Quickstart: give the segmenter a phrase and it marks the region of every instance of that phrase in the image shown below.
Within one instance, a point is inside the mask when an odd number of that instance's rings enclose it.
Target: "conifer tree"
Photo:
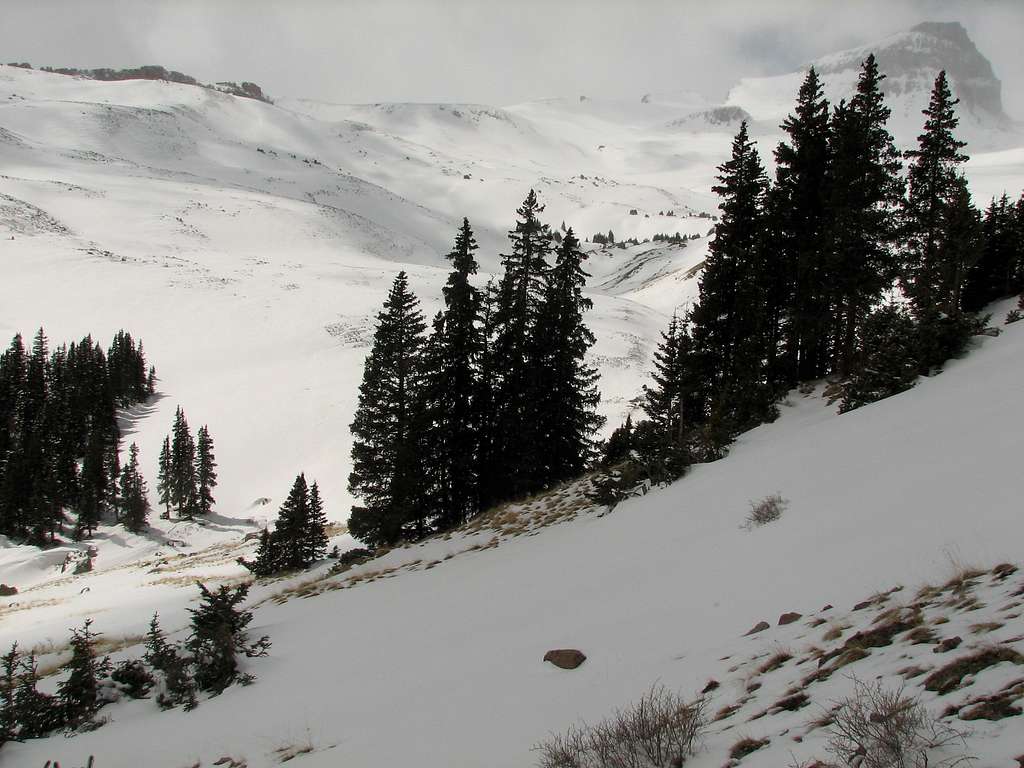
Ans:
[[[970,199],[959,168],[969,158],[960,151],[967,145],[953,135],[959,122],[954,109],[959,100],[953,98],[943,70],[937,78],[925,114],[924,132],[918,137],[918,148],[905,153],[911,161],[908,173],[908,193],[904,208],[906,248],[902,281],[905,293],[910,300],[919,329],[921,369],[924,373],[959,351],[969,332],[961,316],[959,301],[966,270],[963,266],[965,258],[964,249],[976,247],[969,242],[976,238],[976,214],[971,212]]]
[[[696,380],[701,382],[702,419],[714,420],[719,431],[732,434],[771,418],[774,413],[774,393],[767,376],[766,318],[764,242],[766,227],[764,203],[768,181],[744,120],[733,142],[731,159],[719,167],[719,184],[712,189],[722,198],[720,219],[715,228],[715,238],[709,245],[705,268],[701,277],[699,300],[691,315]]]
[[[829,106],[816,71],[812,66],[800,87],[795,111],[781,125],[789,138],[776,147],[776,185],[771,189],[770,203],[774,258],[772,269],[767,270],[763,329],[767,363],[774,376],[777,367],[775,355],[783,330],[785,335],[786,365],[778,374],[788,384],[819,377],[825,373],[828,356],[828,333],[832,299],[825,262],[826,254],[829,122]]]
[[[233,587],[223,585],[215,592],[208,590],[205,585],[198,583],[201,593],[201,603],[199,607],[189,610],[192,615],[190,636],[186,644],[194,664],[196,686],[201,690],[219,694],[238,677],[238,658],[240,654],[251,657],[265,655],[270,643],[266,635],[253,643],[249,641],[246,629],[253,619],[253,613],[240,607],[249,592],[249,584],[244,584]]]
[[[129,459],[121,474],[120,483],[120,496],[124,513],[122,520],[126,528],[135,533],[143,531],[147,526],[147,518],[150,507],[148,499],[148,491],[146,483],[140,472],[138,459],[139,451],[137,444],[132,443],[129,449]]]
[[[830,137],[829,255],[826,274],[834,295],[834,350],[831,369],[844,377],[852,367],[860,327],[871,308],[878,304],[886,290],[892,286],[898,272],[898,220],[904,192],[900,155],[886,126],[891,111],[885,104],[880,85],[885,76],[879,72],[873,53],[863,63],[855,95],[849,104],[839,104],[833,116]]]
[[[198,511],[196,475],[196,447],[184,413],[180,406],[176,410],[175,420],[172,430],[170,474],[171,476],[170,499],[179,516],[191,520]]]
[[[72,657],[67,666],[69,672],[68,676],[58,687],[58,697],[64,712],[64,718],[70,727],[75,728],[91,720],[101,705],[99,697],[99,682],[110,670],[109,659],[97,660],[95,652],[95,643],[97,635],[91,629],[92,619],[87,619],[82,629],[73,629],[71,641]]]
[[[528,362],[537,373],[539,384],[533,410],[539,441],[536,449],[539,456],[537,486],[546,487],[581,474],[594,456],[593,435],[605,421],[595,410],[601,399],[597,387],[598,371],[585,363],[585,356],[596,340],[582,317],[592,306],[592,301],[583,295],[587,275],[582,266],[585,256],[570,226],[557,252],[555,264],[546,274],[544,297],[538,311],[537,325],[532,336]]]
[[[495,319],[498,305],[498,290],[493,280],[489,280],[481,296],[481,309],[480,313],[481,329],[480,337],[481,341],[479,372],[473,394],[474,411],[477,419],[477,452],[473,466],[477,480],[478,508],[481,512],[487,509],[504,497],[500,482],[497,423],[496,383],[497,371],[494,344],[496,329]]]
[[[423,536],[427,530],[422,449],[423,416],[421,412],[423,379],[422,351],[425,326],[417,298],[409,291],[407,276],[403,270],[396,278],[378,318],[372,349],[366,360],[355,418],[351,427],[353,442],[349,491],[363,499],[364,506],[353,508],[349,523],[351,534],[371,546],[390,545],[407,536]]]
[[[634,429],[631,414],[627,414],[627,418],[625,422],[614,430],[605,443],[601,463],[603,467],[611,467],[627,459],[633,449],[633,435]]]
[[[1024,249],[1016,213],[1017,206],[1012,204],[1005,193],[997,200],[993,199],[984,216],[982,231],[982,243],[978,260],[970,267],[963,292],[961,304],[964,311],[977,312],[994,300],[1016,294],[1024,287],[1019,279],[1020,263]]]
[[[164,506],[164,511],[160,516],[169,519],[173,492],[173,479],[172,460],[170,436],[164,438],[159,459],[159,464],[157,486],[158,502]]]
[[[656,428],[665,444],[682,445],[687,430],[702,421],[702,404],[699,396],[700,384],[695,378],[695,360],[693,346],[686,323],[673,315],[667,330],[661,333],[662,339],[654,355],[653,386],[644,385],[643,408],[648,418]]]
[[[216,462],[213,451],[213,441],[208,430],[205,425],[198,430],[197,437],[197,447],[195,475],[197,484],[196,500],[198,514],[209,515],[212,511],[215,500],[212,493],[217,484]]]
[[[458,525],[477,512],[479,500],[476,460],[480,426],[476,397],[483,346],[480,323],[481,295],[468,281],[478,268],[474,253],[478,247],[468,220],[464,219],[448,257],[453,267],[443,291],[446,310],[436,318],[425,356],[425,376],[424,395],[429,425],[424,439],[432,485],[437,528],[444,530]]]
[[[0,747],[3,743],[16,739],[18,731],[18,715],[15,703],[15,696],[18,683],[18,677],[19,659],[17,649],[17,642],[15,642],[8,653],[0,657]]]
[[[491,470],[497,474],[488,481],[507,498],[530,493],[543,487],[545,478],[539,455],[540,427],[536,409],[540,387],[539,372],[531,363],[533,335],[537,328],[537,318],[545,295],[546,277],[548,270],[547,257],[551,250],[551,234],[548,226],[538,219],[544,208],[533,189],[517,210],[518,221],[508,234],[511,244],[510,253],[502,255],[504,272],[499,284],[494,319],[494,337],[490,351],[493,380],[492,394],[494,407]]]
[[[913,320],[898,304],[888,303],[874,310],[866,319],[862,327],[858,347],[860,352],[845,386],[840,412],[845,412],[909,389],[915,384],[917,376],[917,351],[915,341],[916,330]]]
[[[304,534],[304,543],[303,560],[308,564],[324,558],[327,553],[328,540],[326,529],[328,523],[322,499],[317,482],[314,481],[309,490],[309,515]]]
[[[309,489],[303,473],[296,478],[287,498],[280,508],[274,534],[279,567],[285,569],[298,569],[306,567],[311,561],[309,547],[311,540],[311,511]]]
[[[20,740],[44,737],[65,725],[64,710],[57,698],[38,690],[39,677],[38,664],[34,651],[22,659],[21,671],[14,701],[19,727],[18,736]]]

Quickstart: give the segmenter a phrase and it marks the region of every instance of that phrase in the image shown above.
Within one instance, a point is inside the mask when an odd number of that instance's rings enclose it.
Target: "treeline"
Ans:
[[[363,499],[364,506],[354,507],[348,523],[351,534],[371,546],[388,545],[452,528],[500,501],[522,497],[581,474],[594,456],[593,436],[604,420],[594,412],[599,399],[596,371],[584,363],[584,356],[595,340],[582,319],[592,302],[583,296],[585,256],[571,228],[556,242],[549,226],[539,221],[543,208],[532,189],[518,211],[500,281],[479,289],[470,282],[477,270],[475,237],[465,219],[448,256],[453,267],[443,291],[445,308],[433,318],[430,332],[404,272],[397,276],[378,319],[372,349],[366,361],[354,423],[350,491]]]
[[[213,592],[200,583],[201,603],[191,610],[190,635],[181,645],[168,641],[154,614],[145,643],[145,653],[141,659],[127,659],[114,666],[108,658],[100,658],[96,651],[97,636],[88,619],[81,629],[72,630],[71,655],[54,695],[39,690],[40,675],[35,652],[20,653],[16,643],[0,660],[0,743],[47,737],[55,733],[94,730],[105,722],[96,716],[101,708],[122,698],[142,699],[154,694],[157,705],[163,710],[181,706],[188,711],[197,706],[199,693],[218,694],[235,682],[248,685],[256,679],[238,668],[240,657],[265,656],[271,644],[267,636],[251,642],[246,630],[254,615],[241,607],[250,585],[224,586]]]
[[[131,447],[129,465],[122,470],[119,457],[120,434],[115,411],[144,400],[154,392],[155,369],[147,364],[143,346],[124,331],[117,332],[107,352],[88,335],[77,343],[63,344],[52,351],[42,328],[35,336],[30,350],[26,350],[19,333],[0,357],[0,534],[42,545],[52,541],[68,524],[67,510],[76,509],[73,532],[76,538],[90,536],[106,512],[135,529],[140,525],[140,494],[144,502],[145,484],[138,472],[136,446]]]
[[[775,417],[777,400],[798,383],[829,377],[838,384],[844,411],[909,388],[918,375],[936,372],[946,360],[959,354],[985,321],[972,314],[992,300],[1024,290],[1024,199],[1013,205],[1005,195],[981,215],[973,205],[963,173],[965,143],[956,137],[955,104],[943,71],[935,81],[917,148],[900,155],[886,126],[890,113],[879,87],[883,78],[872,55],[862,65],[855,95],[831,108],[812,68],[801,85],[795,110],[781,126],[789,137],[775,149],[776,175],[770,183],[744,121],[733,142],[731,158],[720,167],[717,186],[721,213],[701,279],[698,302],[682,317],[673,318],[655,357],[654,385],[645,389],[644,423],[623,425],[609,443],[605,463],[612,464],[642,447],[641,456],[628,470],[635,475],[680,474],[691,459],[715,459],[736,434]]]

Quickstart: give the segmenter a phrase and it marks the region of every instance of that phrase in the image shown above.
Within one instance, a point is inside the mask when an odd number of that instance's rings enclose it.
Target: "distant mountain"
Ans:
[[[947,72],[954,95],[962,101],[958,109],[962,134],[978,148],[983,145],[990,149],[1006,144],[1006,132],[1015,126],[1004,110],[1002,100],[1002,85],[988,60],[978,49],[963,26],[956,22],[924,22],[906,31],[895,34],[876,42],[824,56],[789,74],[763,78],[745,78],[731,90],[726,103],[747,110],[755,119],[776,124],[790,112],[802,79],[812,65],[823,78],[826,96],[834,103],[850,97],[854,91],[862,62],[873,52],[885,77],[882,86],[893,114],[891,128],[901,144],[914,141],[921,128],[921,110],[926,107],[935,78],[942,69]]]

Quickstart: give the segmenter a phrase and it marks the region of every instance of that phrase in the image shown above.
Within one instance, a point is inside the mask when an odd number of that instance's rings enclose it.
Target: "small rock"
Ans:
[[[940,642],[937,647],[933,649],[933,653],[945,653],[955,649],[962,643],[962,639],[959,635],[954,637],[945,639]]]
[[[758,633],[770,628],[768,622],[763,621],[759,622],[744,635],[747,636]]]
[[[547,652],[544,657],[544,662],[549,662],[562,669],[574,669],[578,667],[586,660],[586,656],[580,651],[575,649],[555,649]]]
[[[0,596],[4,597],[9,596],[15,595],[19,592],[16,587],[5,584],[0,584]]]
[[[852,610],[857,611],[865,609],[873,605],[873,600],[866,600],[855,605]]]
[[[788,612],[781,615],[778,621],[778,625],[782,626],[790,624],[802,618],[802,614],[795,612]]]
[[[833,609],[834,606],[830,604],[826,604],[819,612],[825,612]]]

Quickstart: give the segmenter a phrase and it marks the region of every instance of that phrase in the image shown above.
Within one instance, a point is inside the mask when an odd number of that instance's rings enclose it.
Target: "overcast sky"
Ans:
[[[0,60],[31,62],[34,66],[123,67],[154,62],[205,80],[251,80],[273,95],[308,97],[341,102],[398,101],[468,101],[502,105],[548,96],[579,95],[637,98],[644,93],[690,89],[719,100],[739,77],[785,73],[824,53],[871,42],[925,20],[960,20],[1003,82],[1004,103],[1013,117],[1024,118],[1023,0],[556,0],[170,0],[0,0]]]

